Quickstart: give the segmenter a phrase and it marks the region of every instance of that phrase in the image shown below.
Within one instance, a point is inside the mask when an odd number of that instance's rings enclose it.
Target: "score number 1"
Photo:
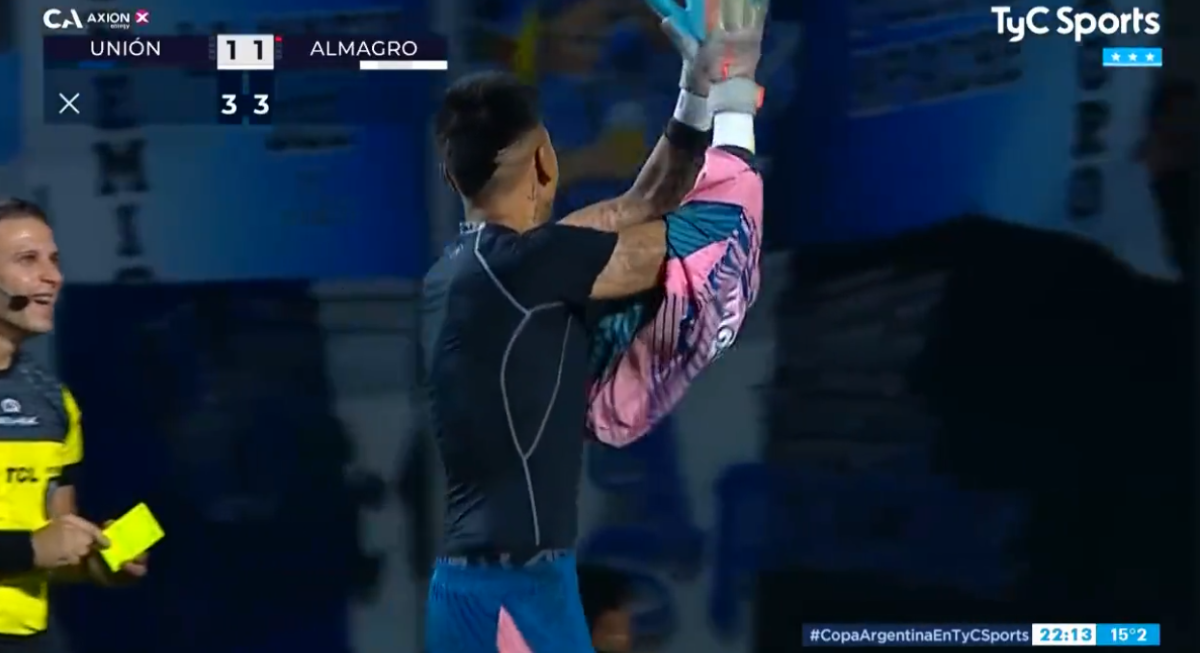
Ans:
[[[253,42],[256,48],[257,56],[254,60],[256,62],[260,62],[265,61],[264,56],[264,39],[255,39]],[[226,42],[228,46],[229,53],[228,57],[230,61],[237,61],[237,45],[238,41],[235,39],[231,39]]]
[[[260,34],[238,35],[217,35],[216,40],[216,60],[218,70],[227,71],[250,71],[273,70],[275,61],[275,36],[268,34]]]

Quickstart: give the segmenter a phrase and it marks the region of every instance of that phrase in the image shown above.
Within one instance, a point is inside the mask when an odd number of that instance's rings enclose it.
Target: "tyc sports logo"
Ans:
[[[43,24],[47,29],[56,30],[74,30],[81,31],[94,26],[101,26],[116,30],[128,30],[134,25],[150,25],[150,14],[148,10],[140,9],[134,12],[88,12],[85,20],[76,9],[49,9],[43,13]]]
[[[997,34],[1009,37],[1010,42],[1021,42],[1028,33],[1041,36],[1048,34],[1053,26],[1058,35],[1072,35],[1076,43],[1082,42],[1084,37],[1098,33],[1105,35],[1157,35],[1161,31],[1160,14],[1156,12],[1146,12],[1134,7],[1131,12],[1094,14],[1087,12],[1077,12],[1073,7],[1060,7],[1054,10],[1045,6],[1034,6],[1022,15],[1015,14],[1011,6],[994,6],[989,9],[996,18]]]

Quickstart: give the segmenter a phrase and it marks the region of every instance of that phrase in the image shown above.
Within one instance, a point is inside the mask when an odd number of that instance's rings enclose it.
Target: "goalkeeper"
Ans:
[[[674,405],[694,376],[733,342],[757,291],[762,199],[761,180],[750,164],[754,151],[754,116],[762,94],[753,79],[761,49],[762,23],[730,29],[711,24],[702,43],[674,21],[666,24],[684,56],[683,91],[673,120],[628,193],[550,222],[558,175],[557,158],[537,111],[532,89],[505,75],[464,77],[449,89],[436,121],[447,180],[461,195],[467,215],[460,236],[424,277],[420,331],[431,426],[447,476],[444,552],[430,582],[426,633],[428,653],[580,653],[593,650],[579,596],[574,557],[583,442],[580,433],[587,423],[606,444],[623,445],[639,437]],[[636,302],[604,323],[590,341],[580,318],[592,301],[633,297],[656,292],[658,302]]]

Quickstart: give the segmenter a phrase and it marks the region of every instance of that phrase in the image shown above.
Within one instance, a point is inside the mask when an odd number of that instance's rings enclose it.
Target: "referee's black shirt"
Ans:
[[[461,235],[432,267],[424,281],[420,330],[432,429],[448,479],[443,554],[451,556],[512,556],[515,561],[544,550],[574,547],[587,403],[588,341],[582,316],[593,284],[615,248],[617,234],[550,223],[522,234],[497,225],[480,226]]]

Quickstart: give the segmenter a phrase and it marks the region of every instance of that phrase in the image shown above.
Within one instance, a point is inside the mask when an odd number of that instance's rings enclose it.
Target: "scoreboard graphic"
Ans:
[[[383,9],[373,0],[296,0],[247,3],[220,1],[183,6],[172,0],[156,0],[144,9],[111,12],[77,8],[82,27],[62,26],[75,17],[65,8],[38,34],[22,41],[27,115],[20,182],[54,214],[60,247],[73,253],[63,270],[74,283],[231,281],[278,279],[337,280],[420,277],[429,261],[431,225],[441,218],[428,198],[442,185],[431,157],[430,123],[449,75],[445,41],[431,36],[427,13],[417,0],[389,0]],[[42,10],[26,15],[25,22],[43,25]]]
[[[443,73],[449,69],[445,39],[421,34],[402,37],[294,36],[274,34],[221,34],[209,36],[162,36],[103,33],[90,35],[51,35],[44,38],[45,119],[48,124],[106,124],[136,107],[139,125],[259,125],[392,124],[427,119],[423,103],[411,100],[429,91],[429,80],[418,77]],[[97,72],[119,70],[124,73],[118,90],[111,78]],[[115,95],[130,99],[118,108]]]

